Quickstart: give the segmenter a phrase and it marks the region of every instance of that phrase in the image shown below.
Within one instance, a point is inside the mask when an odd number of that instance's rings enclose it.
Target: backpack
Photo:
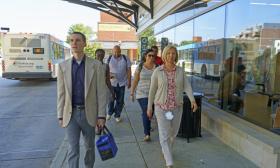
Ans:
[[[111,54],[107,60],[107,64],[109,65],[110,61],[112,57],[112,56]],[[124,59],[127,65],[127,59],[125,55],[122,55],[122,56]]]

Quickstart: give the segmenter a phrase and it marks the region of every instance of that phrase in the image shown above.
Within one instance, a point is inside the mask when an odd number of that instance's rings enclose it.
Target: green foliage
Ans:
[[[85,48],[85,53],[89,56],[95,58],[95,53],[96,49],[100,48],[100,45],[99,45],[95,43],[90,44],[90,42],[89,42],[92,36],[95,34],[91,28],[91,27],[81,24],[73,24],[75,25],[71,25],[68,31],[67,42],[68,43],[70,43],[69,38],[70,38],[70,34],[74,32],[79,32],[83,33],[86,37],[87,41],[87,46]]]
[[[142,36],[143,37],[148,37],[148,48],[151,48],[151,46],[156,45],[156,39],[154,35],[154,31],[152,27],[151,27],[147,29],[140,35],[140,40]]]
[[[89,44],[85,47],[85,51],[86,55],[90,57],[95,58],[95,53],[96,49],[97,49],[101,47],[100,44],[94,43],[93,44]]]
[[[141,37],[148,37],[148,48],[152,48],[150,47],[157,44],[156,39],[154,35],[154,31],[152,27],[149,27],[151,28],[147,28],[144,32],[143,31],[139,37],[139,41],[141,41]],[[138,49],[138,56],[142,55],[140,54],[141,50],[140,45],[141,45],[139,42]],[[139,61],[141,58],[138,58]]]
[[[88,42],[93,35],[94,34],[92,29],[91,28],[91,27],[81,24],[74,24],[73,26],[72,24],[68,30],[67,42],[68,44],[69,42],[69,38],[71,33],[75,32],[79,32],[83,33],[86,36],[87,40],[87,44]]]

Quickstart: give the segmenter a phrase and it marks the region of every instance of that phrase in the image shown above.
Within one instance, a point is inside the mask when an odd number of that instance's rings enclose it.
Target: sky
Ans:
[[[62,40],[66,40],[68,30],[71,25],[81,23],[92,28],[94,32],[97,31],[97,24],[100,20],[100,16],[99,11],[91,8],[78,5],[70,3],[66,1],[60,0],[0,0],[0,27],[9,27],[11,33],[43,33],[50,34]]]

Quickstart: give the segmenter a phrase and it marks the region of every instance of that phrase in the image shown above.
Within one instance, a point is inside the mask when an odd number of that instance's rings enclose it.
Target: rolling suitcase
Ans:
[[[198,108],[196,112],[192,112],[190,100],[188,99],[187,95],[184,95],[183,101],[184,100],[183,108],[183,112],[180,126],[179,131],[177,136],[185,138],[187,138],[187,142],[189,143],[189,138],[197,137],[201,137],[201,100],[203,95],[200,93],[194,93],[194,97],[198,106]]]

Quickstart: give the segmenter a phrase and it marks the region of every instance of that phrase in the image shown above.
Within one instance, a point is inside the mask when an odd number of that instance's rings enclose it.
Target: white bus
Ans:
[[[218,39],[214,40],[189,44],[183,46],[177,47],[179,53],[180,61],[183,62],[184,60],[185,67],[185,71],[205,78],[218,79],[224,74],[226,63],[227,59],[231,66],[232,62],[229,62],[230,58],[232,59],[233,55],[229,54],[236,48],[240,50],[238,54],[238,58],[240,61],[240,63],[248,61],[248,58],[255,58],[254,53],[250,51],[256,51],[257,49],[253,47],[259,46],[257,44],[257,40],[239,39],[225,38],[221,38],[223,39]],[[178,62],[179,66],[183,63]]]
[[[57,75],[58,62],[59,63],[66,59],[70,57],[70,49],[69,45],[62,41],[50,35],[46,34],[24,34],[19,33],[15,34],[3,34],[2,39],[2,49],[3,53],[2,68],[2,77],[9,79],[30,79],[41,78],[56,79]]]

